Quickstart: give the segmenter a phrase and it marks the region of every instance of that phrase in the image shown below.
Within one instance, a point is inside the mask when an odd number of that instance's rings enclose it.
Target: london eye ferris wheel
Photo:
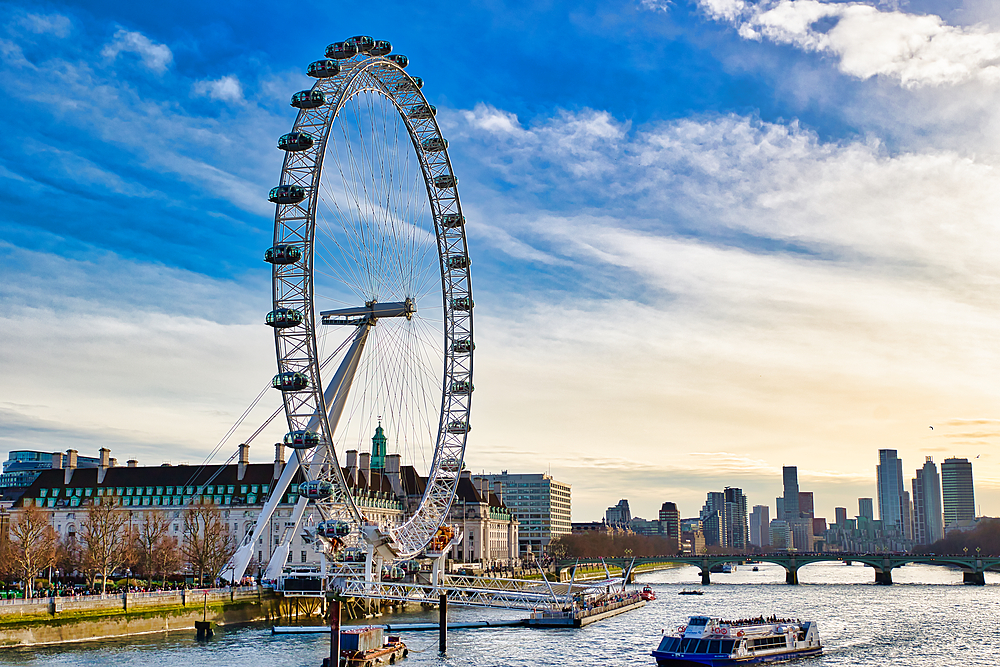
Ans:
[[[272,266],[272,309],[265,322],[273,328],[278,370],[272,384],[282,395],[289,430],[283,442],[293,450],[285,470],[300,469],[307,480],[295,512],[301,517],[308,500],[326,520],[356,531],[366,523],[342,474],[343,451],[362,448],[380,424],[397,459],[427,473],[427,483],[418,507],[380,537],[397,558],[419,554],[446,519],[460,475],[470,424],[473,360],[473,305],[469,255],[456,176],[433,107],[422,94],[423,79],[407,74],[408,57],[392,53],[390,42],[360,35],[328,46],[325,57],[310,64],[307,73],[316,80],[312,88],[293,94],[290,104],[299,110],[291,130],[277,141],[285,153],[280,180],[268,196],[276,206],[273,243],[264,256]],[[234,558],[238,575],[245,568],[257,536],[249,533]]]

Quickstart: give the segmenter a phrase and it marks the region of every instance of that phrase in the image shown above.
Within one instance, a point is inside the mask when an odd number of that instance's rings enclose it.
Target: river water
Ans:
[[[729,618],[776,615],[818,621],[825,655],[796,662],[797,667],[824,667],[834,665],[951,666],[996,665],[1000,659],[1000,574],[987,573],[987,586],[962,586],[959,571],[923,565],[910,565],[893,571],[894,586],[875,586],[873,570],[858,564],[820,563],[800,569],[800,586],[785,586],[783,568],[763,563],[757,573],[745,565],[730,574],[712,574],[713,582],[701,596],[677,596],[680,589],[700,587],[698,570],[689,566],[639,576],[639,583],[650,583],[659,598],[642,609],[574,630],[499,628],[450,631],[447,656],[437,653],[437,632],[405,632],[402,637],[412,651],[399,667],[524,666],[570,665],[588,667],[655,666],[649,652],[657,645],[662,628],[675,628],[696,613]],[[36,667],[318,667],[329,650],[328,635],[272,635],[266,627],[223,628],[210,642],[196,643],[193,631],[32,649],[0,649],[0,666]],[[452,608],[448,617],[453,621],[525,617],[523,612]],[[389,616],[385,621],[406,622],[436,619],[436,610]]]

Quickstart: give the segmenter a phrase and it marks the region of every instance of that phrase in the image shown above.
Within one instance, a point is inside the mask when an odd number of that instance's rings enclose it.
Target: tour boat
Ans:
[[[682,595],[702,595],[703,591],[696,589],[683,589],[677,594]]]
[[[693,667],[699,665],[712,667],[792,660],[796,658],[819,655],[822,651],[816,622],[762,617],[732,621],[704,616],[691,616],[687,624],[679,626],[676,631],[664,630],[660,644],[652,653],[659,667]]]
[[[656,596],[650,586],[645,585],[640,593],[640,597],[646,601],[651,601],[656,599]]]

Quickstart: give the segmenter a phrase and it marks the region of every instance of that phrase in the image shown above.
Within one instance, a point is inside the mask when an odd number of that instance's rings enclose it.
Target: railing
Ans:
[[[184,589],[130,592],[126,594],[128,604],[146,604],[176,600],[185,604],[196,604],[206,599],[213,602],[225,599],[242,599],[257,595],[257,588],[253,586],[201,589]],[[76,607],[101,606],[101,602],[124,604],[126,593],[121,593],[53,596],[6,599],[0,599],[0,614],[6,613],[4,609],[12,611],[11,607],[21,608],[34,605],[48,609],[51,605],[56,604],[64,609]]]

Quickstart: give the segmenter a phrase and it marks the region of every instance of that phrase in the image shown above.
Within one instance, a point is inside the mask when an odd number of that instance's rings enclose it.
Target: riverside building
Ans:
[[[152,512],[163,512],[170,520],[169,536],[182,540],[184,509],[196,505],[216,506],[237,543],[254,530],[259,515],[285,465],[284,446],[278,444],[273,464],[249,463],[249,447],[242,444],[237,464],[197,466],[168,464],[145,468],[132,459],[125,468],[115,465],[108,449],[101,449],[97,468],[75,467],[76,451],[52,455],[53,466],[66,462],[65,466],[42,471],[14,506],[36,506],[46,511],[60,539],[75,539],[81,529],[89,507],[108,497],[128,513],[130,524],[140,526]],[[497,494],[484,482],[477,485],[467,471],[463,471],[447,522],[461,526],[465,537],[454,557],[456,561],[481,563],[485,566],[513,563],[518,555],[518,523]],[[400,466],[400,454],[385,454],[382,469],[371,469],[371,453],[348,450],[343,472],[358,506],[366,519],[387,530],[401,524],[419,502],[427,481],[411,466]],[[293,534],[292,512],[305,479],[297,475],[283,495],[256,547],[255,562],[247,573],[255,573],[266,565],[287,536],[289,540],[288,564],[319,566],[320,553],[302,529],[321,521],[320,515],[308,511],[297,534]]]
[[[519,523],[519,554],[521,558],[538,557],[544,554],[549,542],[558,536],[572,533],[571,510],[571,485],[553,479],[550,475],[541,473],[513,474],[503,471],[499,474],[493,474],[482,476],[501,491],[505,506],[509,508]]]

